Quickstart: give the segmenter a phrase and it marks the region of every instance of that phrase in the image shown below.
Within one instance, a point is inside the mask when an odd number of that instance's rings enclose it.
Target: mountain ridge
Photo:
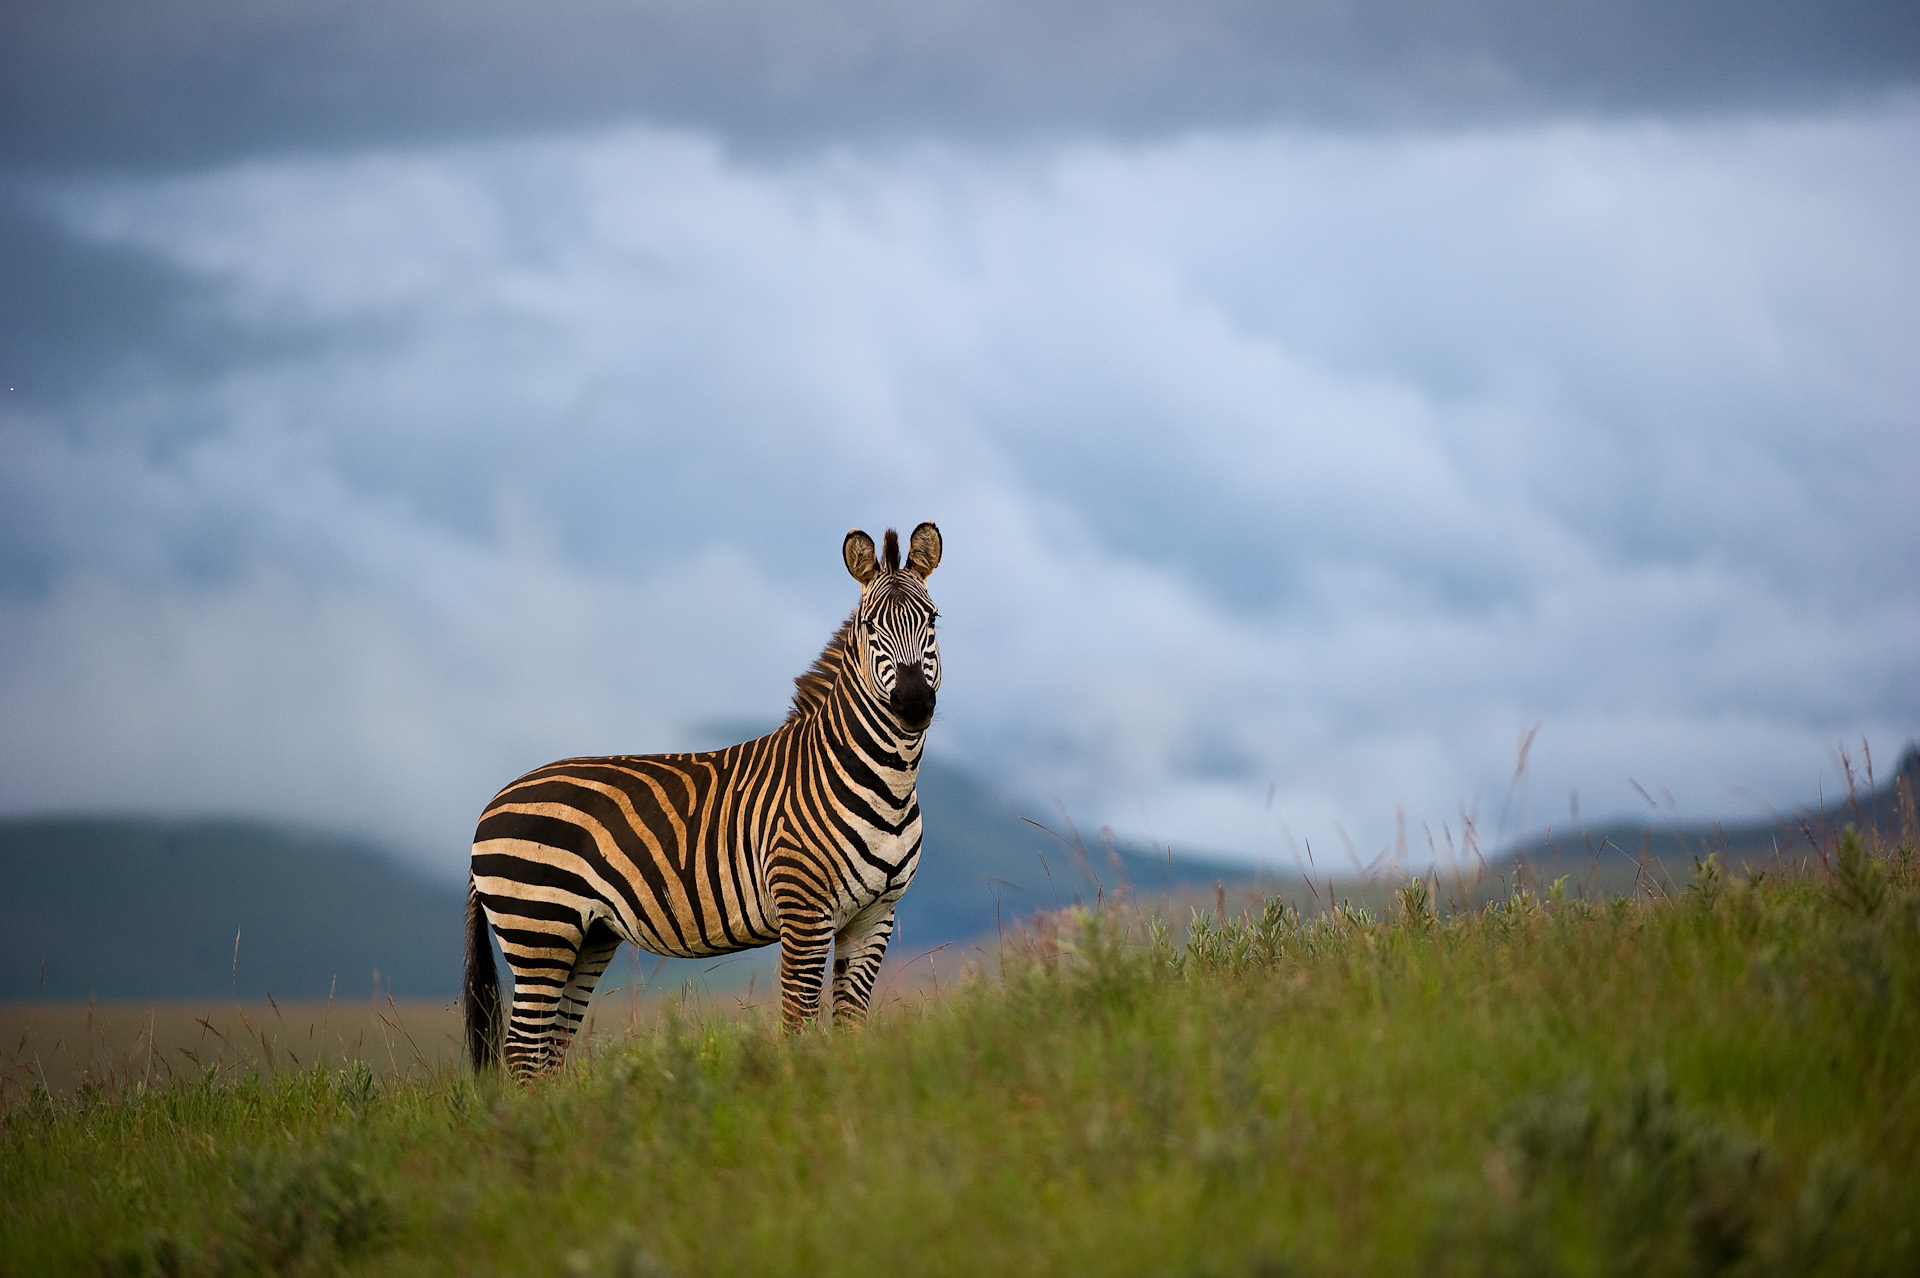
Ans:
[[[258,819],[80,816],[0,818],[0,1001],[51,998],[361,997],[450,998],[459,987],[463,886],[401,861],[373,840]],[[1088,843],[1067,821],[1057,831],[1021,814],[1018,805],[952,763],[929,759],[922,766],[921,797],[927,832],[922,864],[900,907],[893,957],[901,959],[1011,929],[1034,912],[1115,897],[1205,899],[1220,890],[1284,889],[1290,899],[1302,897],[1294,872],[1119,840]],[[1651,875],[1684,881],[1693,860],[1713,853],[1729,871],[1810,857],[1847,819],[1895,832],[1920,789],[1920,751],[1908,746],[1893,779],[1829,812],[1805,811],[1792,820],[1721,825],[1610,821],[1561,838],[1513,845],[1471,866],[1446,867],[1474,877],[1467,901],[1522,883],[1542,887],[1565,875],[1577,889],[1597,894],[1634,891]],[[728,967],[723,983],[746,983],[750,971],[771,975],[772,948],[714,959],[665,961],[642,956],[651,984],[671,986]],[[1327,891],[1378,893],[1377,885],[1348,875],[1310,889],[1302,907]]]
[[[452,997],[460,983],[464,884],[407,862],[368,838],[255,818],[78,815],[0,818],[0,999],[259,997]],[[900,908],[894,951],[902,957],[992,934],[1037,911],[1110,895],[1124,878],[1161,886],[1249,877],[1251,869],[1203,857],[1151,857],[1135,846],[1081,850],[1021,816],[1014,805],[958,767],[933,759],[922,766],[921,796],[928,834],[922,865]],[[702,960],[640,960],[648,982],[670,987],[725,966],[724,983],[747,983],[749,971],[771,972],[773,949]]]

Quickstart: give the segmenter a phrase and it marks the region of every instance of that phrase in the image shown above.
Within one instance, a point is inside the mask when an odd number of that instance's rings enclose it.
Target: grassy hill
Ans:
[[[765,1022],[672,1020],[528,1088],[450,1068],[383,1082],[365,1068],[134,1070],[57,1098],[35,1089],[0,1095],[0,1274],[454,1273],[691,1274],[1836,1274],[1920,1272],[1920,1087],[1920,875],[1910,826],[1897,843],[1836,836],[1808,866],[1748,879],[1706,873],[1662,896],[1595,902],[1518,895],[1442,918],[1415,884],[1383,911],[1303,917],[1277,901],[1184,938],[1137,912],[1052,915],[1008,943],[998,968],[936,998],[890,1005],[864,1033],[783,1034]]]
[[[1664,896],[1678,893],[1694,875],[1696,862],[1712,857],[1721,874],[1777,874],[1825,866],[1848,824],[1885,841],[1896,840],[1915,820],[1912,804],[1920,792],[1920,750],[1909,744],[1891,776],[1876,777],[1870,789],[1863,775],[1855,793],[1832,796],[1759,822],[1686,824],[1656,815],[1645,821],[1612,820],[1588,827],[1556,828],[1539,840],[1526,840],[1484,854],[1469,847],[1424,872],[1442,910],[1476,908],[1505,899],[1517,887],[1542,895],[1561,879],[1564,894],[1596,901],[1619,896]],[[1346,900],[1377,912],[1391,904],[1403,882],[1399,873],[1316,875],[1309,884],[1298,870],[1273,867],[1252,878],[1224,876],[1230,915],[1244,909],[1248,901],[1275,894],[1303,912],[1318,913]],[[1193,909],[1214,911],[1214,881],[1191,873],[1171,887],[1148,890],[1174,917],[1187,918]]]

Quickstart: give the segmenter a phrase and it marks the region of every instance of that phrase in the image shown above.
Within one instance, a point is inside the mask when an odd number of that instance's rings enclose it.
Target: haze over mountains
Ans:
[[[0,872],[9,889],[0,901],[0,999],[73,998],[344,997],[451,997],[459,987],[465,883],[427,874],[368,840],[254,820],[74,816],[0,821]],[[989,935],[1033,911],[1095,896],[1127,879],[1149,889],[1249,876],[1245,865],[1091,844],[1091,857],[1022,818],[1016,807],[952,765],[931,761],[922,767],[921,793],[929,827],[927,855],[900,912],[896,956]],[[771,965],[772,949],[726,960],[642,961],[648,981],[670,987],[725,963],[724,984],[745,983],[749,967]]]
[[[103,998],[130,999],[452,997],[458,988],[464,888],[457,879],[429,876],[369,841],[258,821],[76,816],[0,821],[0,1000]],[[1297,867],[1252,865],[1104,841],[1044,816],[1033,818],[958,767],[933,759],[922,766],[921,794],[928,825],[927,854],[902,906],[891,966],[938,947],[985,941],[1035,912],[1128,889],[1140,895],[1211,893],[1218,884],[1307,895]],[[1812,836],[1848,820],[1893,832],[1920,785],[1920,754],[1909,746],[1893,779],[1851,801],[1836,795],[1772,821],[1709,829],[1659,819],[1578,829],[1459,869],[1483,880],[1476,896],[1509,884],[1516,852],[1542,883],[1566,873],[1579,890],[1629,892],[1646,869],[1683,881],[1692,857],[1716,850],[1731,867],[1813,856]],[[638,973],[649,985],[671,988],[691,980],[729,988],[771,968],[774,949],[721,960],[639,960]],[[612,989],[634,970],[617,962],[603,984]],[[1347,891],[1357,876],[1337,869],[1338,889]]]

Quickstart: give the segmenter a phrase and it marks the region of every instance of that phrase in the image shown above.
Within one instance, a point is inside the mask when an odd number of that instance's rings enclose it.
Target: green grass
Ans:
[[[674,1020],[530,1089],[456,1074],[383,1082],[364,1069],[220,1075],[155,1090],[98,1086],[64,1099],[31,1092],[0,1124],[0,1270],[17,1273],[456,1272],[668,1274],[1858,1273],[1920,1270],[1920,886],[1910,834],[1895,848],[1850,836],[1812,871],[1730,879],[1709,863],[1674,899],[1583,902],[1549,891],[1442,918],[1411,884],[1384,920],[1353,908],[1306,920],[1281,903],[1230,922],[1206,918],[1176,931],[1125,911],[1055,915],[1008,947],[996,973],[880,1017],[865,1033],[785,1036],[762,1025]]]

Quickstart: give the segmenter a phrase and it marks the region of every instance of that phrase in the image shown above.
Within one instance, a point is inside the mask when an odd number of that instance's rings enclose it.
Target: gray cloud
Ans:
[[[1440,5],[1401,0],[1276,5],[1247,0],[1186,3],[984,0],[905,4],[852,0],[804,5],[598,0],[548,7],[493,0],[458,5],[322,0],[288,6],[205,0],[160,5],[128,0],[81,5],[34,0],[7,5],[0,27],[0,164],[44,168],[194,165],[290,150],[343,150],[645,120],[714,132],[750,149],[929,135],[979,139],[1090,133],[1123,136],[1287,121],[1321,126],[1430,127],[1539,118],[1785,110],[1855,101],[1913,82],[1920,71],[1920,18],[1899,1],[1807,3],[1486,0]]]
[[[940,519],[950,552],[936,579],[949,672],[938,743],[1013,791],[1057,794],[1097,823],[1251,854],[1286,855],[1289,834],[1374,853],[1392,837],[1394,803],[1439,831],[1465,803],[1497,825],[1522,728],[1544,719],[1528,784],[1536,823],[1578,789],[1588,815],[1634,802],[1626,777],[1672,788],[1684,812],[1729,815],[1806,796],[1835,737],[1893,750],[1919,721],[1920,519],[1911,507],[1920,293],[1912,249],[1920,111],[1904,103],[1815,120],[1535,126],[1392,138],[1270,130],[1017,148],[922,144],[775,157],[742,155],[711,136],[659,128],[233,165],[201,174],[41,181],[27,214],[54,268],[159,301],[129,310],[129,349],[162,344],[183,308],[254,341],[229,360],[140,359],[0,409],[0,508],[12,512],[0,591],[0,807],[131,806],[291,813],[389,836],[451,865],[478,804],[513,773],[561,753],[675,747],[717,718],[766,719],[852,598],[835,550],[844,528]]]
[[[200,376],[272,350],[270,337],[253,326],[226,322],[217,288],[149,251],[100,243],[77,236],[33,200],[25,189],[0,189],[0,373],[15,404],[52,405],[109,381],[150,377],[159,367]]]

